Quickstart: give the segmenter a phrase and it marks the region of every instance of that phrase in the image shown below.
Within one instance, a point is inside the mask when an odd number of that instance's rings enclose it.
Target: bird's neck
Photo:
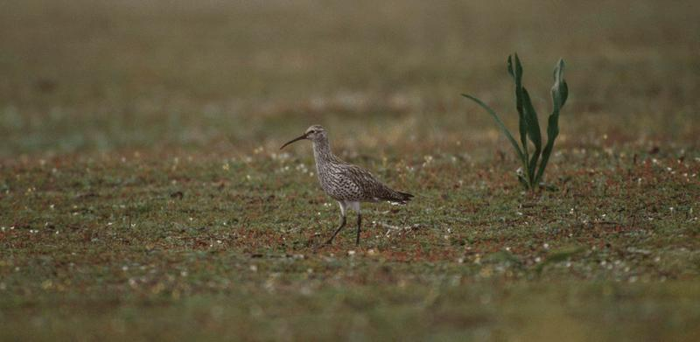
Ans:
[[[321,138],[321,139],[313,141],[313,145],[314,157],[317,165],[320,163],[331,162],[337,159],[333,154],[331,150],[329,142],[327,138]]]

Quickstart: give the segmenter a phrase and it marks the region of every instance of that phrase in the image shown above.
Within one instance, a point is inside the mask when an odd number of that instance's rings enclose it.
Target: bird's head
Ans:
[[[304,134],[284,144],[280,149],[282,149],[288,145],[300,140],[307,139],[313,141],[318,141],[327,138],[326,132],[322,126],[318,125],[312,125],[306,130]]]

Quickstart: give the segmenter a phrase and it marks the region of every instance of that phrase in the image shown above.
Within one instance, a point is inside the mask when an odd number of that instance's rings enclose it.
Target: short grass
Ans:
[[[698,5],[688,0],[671,6],[651,1],[582,4],[527,2],[522,5],[456,2],[217,2],[56,2],[34,0],[0,4],[0,271],[0,340],[426,340],[697,340],[700,335],[700,155],[698,35]],[[523,59],[536,106],[546,113],[551,68],[560,56],[567,60],[571,96],[560,121],[562,134],[545,176],[554,189],[535,194],[523,192],[513,174],[518,162],[488,116],[458,95],[472,92],[505,113],[515,112],[504,58],[516,49]],[[320,245],[338,223],[338,207],[318,188],[309,143],[301,142],[282,152],[277,147],[316,122],[326,126],[339,156],[368,168],[392,186],[417,195],[410,205],[365,204],[362,246],[354,246],[354,215],[333,246]],[[516,115],[502,114],[512,128]]]

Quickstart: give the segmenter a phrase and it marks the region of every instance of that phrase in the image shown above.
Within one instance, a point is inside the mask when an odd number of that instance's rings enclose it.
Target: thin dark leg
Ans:
[[[346,224],[346,217],[343,215],[342,217],[340,226],[339,226],[331,237],[327,242],[326,240],[326,244],[331,244],[333,240],[336,236],[342,229]]]
[[[358,213],[357,229],[356,244],[358,247],[360,242],[361,224],[362,218],[361,214]]]

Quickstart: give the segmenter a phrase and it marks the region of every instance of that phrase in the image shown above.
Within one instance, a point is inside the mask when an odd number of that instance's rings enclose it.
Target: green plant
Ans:
[[[525,188],[531,190],[536,189],[540,183],[553,149],[554,143],[559,132],[558,121],[560,112],[568,97],[568,87],[563,77],[565,63],[561,58],[554,69],[554,84],[551,90],[553,109],[548,119],[547,134],[548,138],[546,145],[542,147],[542,138],[537,114],[533,106],[528,92],[522,84],[522,77],[523,69],[517,54],[507,57],[508,72],[515,82],[516,107],[519,117],[520,146],[493,109],[477,98],[467,94],[461,95],[474,101],[487,111],[494,119],[501,130],[512,144],[522,164],[522,168],[517,171],[518,179]],[[532,143],[534,150],[530,155],[528,145],[528,140]]]

